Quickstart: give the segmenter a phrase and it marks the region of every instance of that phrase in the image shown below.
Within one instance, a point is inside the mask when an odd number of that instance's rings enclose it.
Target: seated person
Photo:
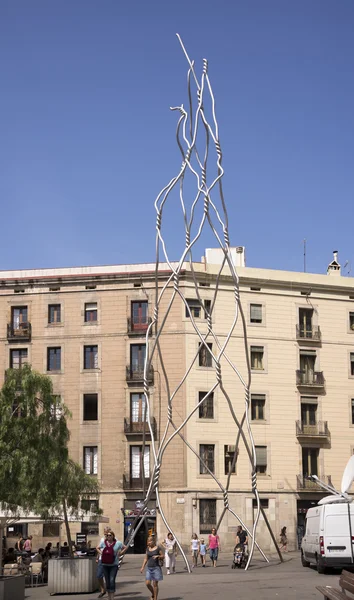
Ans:
[[[242,544],[237,544],[235,547],[234,551],[235,555],[235,562],[238,564],[240,564],[242,557],[243,552],[243,548]]]
[[[9,548],[6,553],[3,560],[3,563],[13,564],[17,562],[17,556],[16,556],[14,548]]]
[[[36,554],[32,557],[32,562],[35,563],[43,563],[44,561],[44,552],[45,552],[43,548],[40,548]]]

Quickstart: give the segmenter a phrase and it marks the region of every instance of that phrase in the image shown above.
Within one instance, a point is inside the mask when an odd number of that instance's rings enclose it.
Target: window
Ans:
[[[97,322],[97,303],[85,303],[85,317],[84,315],[85,322]]]
[[[268,499],[260,498],[260,506],[264,509],[268,509],[269,507],[269,501]],[[252,500],[253,508],[253,509],[257,509],[257,501],[255,498]]]
[[[210,470],[210,472],[214,473],[215,466],[214,465],[215,446],[212,444],[203,444],[199,446],[199,454],[201,459],[200,464],[200,474],[208,474]]]
[[[99,523],[97,522],[82,522],[81,527],[81,533],[84,534],[91,536],[98,536],[99,534]]]
[[[319,448],[302,448],[302,462],[303,476],[305,477],[311,475],[318,475],[318,464]]]
[[[25,364],[28,362],[28,350],[26,349],[17,349],[15,350],[10,350],[10,368],[15,369],[19,369]]]
[[[251,394],[251,420],[256,421],[261,420],[265,420],[265,404],[266,398],[264,394]]]
[[[96,345],[90,346],[92,345],[88,346],[84,346],[84,369],[97,369],[98,367],[98,346]]]
[[[351,352],[350,355],[350,372],[351,376],[354,376],[354,353]]]
[[[97,513],[97,512],[99,508],[99,502],[97,499],[85,498],[81,500],[81,509],[86,512],[88,512]]]
[[[265,446],[255,446],[256,454],[256,472],[259,474],[266,474],[267,470],[267,447]]]
[[[350,330],[354,331],[354,312],[350,312],[349,315],[349,326]]]
[[[354,426],[354,399],[351,399],[351,421]]]
[[[58,420],[62,417],[63,413],[63,407],[60,395],[53,395],[52,398],[51,413],[53,417],[57,420]]]
[[[313,338],[313,309],[307,308],[299,308],[299,320],[300,338]]]
[[[61,370],[61,347],[52,347],[47,349],[47,371],[57,371]]]
[[[23,306],[21,307],[13,307],[12,310],[12,326],[14,330],[17,330],[28,327],[28,315],[27,306]]]
[[[146,353],[146,344],[134,344],[130,346],[131,364],[131,369],[132,373],[138,373],[143,374],[144,370],[144,366]]]
[[[15,418],[23,418],[27,416],[27,412],[26,403],[22,403],[14,402],[12,406],[12,416]]]
[[[93,475],[97,475],[98,471],[98,450],[97,446],[84,446],[84,469],[86,474]]]
[[[48,323],[51,324],[56,323],[60,323],[61,321],[61,305],[59,304],[51,304],[49,305],[48,306]]]
[[[202,419],[213,419],[214,417],[214,394],[210,393],[206,399],[204,401],[199,407],[199,418]],[[203,398],[207,395],[208,392],[199,392],[199,396],[198,399],[199,403],[201,402]]]
[[[186,301],[190,311],[192,317],[196,319],[202,318],[207,319],[208,314],[210,314],[211,306],[211,300],[205,300],[201,303],[197,298],[193,299],[187,299]],[[185,316],[189,318],[189,312],[187,306],[185,309]]]
[[[251,346],[251,369],[254,370],[264,370],[264,347],[262,346]]]
[[[316,354],[316,350],[300,350],[300,367],[301,383],[306,384],[311,384],[315,383]]]
[[[256,323],[261,324],[262,322],[262,305],[260,304],[251,304],[250,307],[250,322],[252,323]]]
[[[54,537],[59,538],[60,527],[60,523],[58,522],[47,522],[43,524],[43,529],[42,536],[45,537]]]
[[[225,475],[227,475],[230,473],[236,473],[236,459],[232,469],[232,467],[236,448],[236,446],[230,445],[225,445],[224,448],[224,461]]]
[[[143,448],[142,444],[137,446],[130,446],[130,473],[131,479],[140,479],[143,473],[144,478],[149,478],[150,468],[150,450],[149,446],[145,446],[143,454]]]
[[[211,529],[216,527],[217,522],[216,515],[216,499],[200,499],[199,502],[199,529],[200,533],[205,535],[210,533]]]
[[[84,394],[83,399],[83,417],[84,421],[96,421],[98,418],[98,393],[91,393],[89,394]]]
[[[212,343],[206,343],[206,345],[201,343],[199,343],[199,366],[204,367],[213,367],[212,348]]]
[[[131,304],[131,315],[132,329],[146,329],[148,325],[148,301],[133,301]]]
[[[132,393],[130,396],[130,405],[131,423],[140,423],[146,421],[145,408],[146,403],[144,393]]]
[[[302,401],[301,404],[301,422],[302,426],[315,426],[317,422],[317,404],[315,403],[307,403],[306,401]]]

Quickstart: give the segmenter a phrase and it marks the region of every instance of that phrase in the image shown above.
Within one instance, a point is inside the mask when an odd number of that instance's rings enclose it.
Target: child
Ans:
[[[199,550],[201,561],[202,567],[204,567],[205,569],[206,563],[206,553],[207,549],[206,548],[206,544],[204,543],[204,539],[201,539],[200,542]]]
[[[198,559],[199,549],[200,543],[198,537],[196,533],[194,533],[192,537],[191,544],[191,552],[193,560],[193,568],[196,568]]]
[[[241,563],[243,548],[241,544],[237,544],[234,551],[235,553],[235,563],[238,565],[242,564]]]

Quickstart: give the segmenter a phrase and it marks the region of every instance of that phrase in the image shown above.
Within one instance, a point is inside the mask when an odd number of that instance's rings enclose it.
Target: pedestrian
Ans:
[[[172,569],[172,573],[175,573],[175,569],[177,552],[177,544],[175,539],[172,533],[168,532],[167,536],[162,544],[165,550],[165,562],[167,570],[167,575],[170,575]]]
[[[145,557],[141,569],[142,574],[146,565],[146,571],[145,575],[146,585],[151,594],[151,600],[157,600],[159,591],[158,584],[159,581],[163,580],[163,575],[161,565],[164,558],[163,549],[157,545],[153,536],[149,536],[147,543],[147,548]]]
[[[206,568],[206,545],[203,538],[200,541],[199,551],[202,567]]]
[[[98,581],[100,592],[97,598],[102,598],[106,593],[106,588],[104,579],[103,564],[102,566],[101,554],[99,550],[100,546],[107,538],[107,536],[110,531],[110,527],[104,527],[104,534],[100,541],[98,546],[96,550],[97,550],[97,555],[96,559],[97,567],[96,576]]]
[[[24,551],[28,553],[30,555],[32,552],[32,540],[33,538],[31,534],[26,540],[24,543]]]
[[[22,552],[23,550],[24,541],[22,536],[23,535],[19,533],[18,535],[18,539],[15,544],[15,550],[18,552]]]
[[[193,563],[193,568],[196,568],[198,563],[198,559],[200,543],[198,537],[198,536],[195,532],[192,536],[191,543],[191,551]]]
[[[109,531],[107,534],[107,539],[100,543],[97,548],[101,555],[101,559],[102,563],[108,597],[108,600],[114,600],[115,589],[116,587],[115,583],[118,567],[119,556],[125,552],[126,548],[122,542],[116,540],[115,535],[113,531]]]
[[[216,568],[218,556],[218,554],[221,550],[220,541],[218,534],[217,536],[216,528],[212,528],[211,533],[209,536],[209,541],[208,545],[210,557],[211,560],[214,568]]]
[[[280,549],[281,551],[285,552],[289,551],[287,549],[288,538],[287,540],[286,529],[288,529],[284,526],[281,530],[280,535],[280,545],[281,543]]]
[[[246,531],[243,530],[242,526],[238,526],[237,528],[236,535],[236,545],[241,545],[243,553],[244,552],[246,551],[245,546],[249,545],[248,544],[248,537]]]

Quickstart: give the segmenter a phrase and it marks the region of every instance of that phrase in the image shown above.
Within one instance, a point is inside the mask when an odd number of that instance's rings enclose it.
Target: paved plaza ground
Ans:
[[[159,600],[271,600],[306,600],[323,598],[315,588],[319,585],[325,585],[337,587],[339,578],[339,571],[324,575],[320,575],[313,568],[304,568],[300,565],[300,553],[287,553],[283,565],[274,557],[269,564],[257,560],[247,572],[230,569],[231,559],[223,556],[215,569],[209,565],[205,568],[198,567],[190,576],[185,570],[181,558],[177,562],[177,573],[169,576],[164,575],[164,579],[160,584]],[[150,596],[144,582],[144,576],[139,573],[143,557],[127,555],[117,578],[116,598],[123,600],[149,600]],[[46,587],[39,587],[26,589],[26,599],[37,600],[44,600],[50,597]],[[62,595],[53,596],[59,599],[90,600],[97,598],[98,592],[92,594]]]

